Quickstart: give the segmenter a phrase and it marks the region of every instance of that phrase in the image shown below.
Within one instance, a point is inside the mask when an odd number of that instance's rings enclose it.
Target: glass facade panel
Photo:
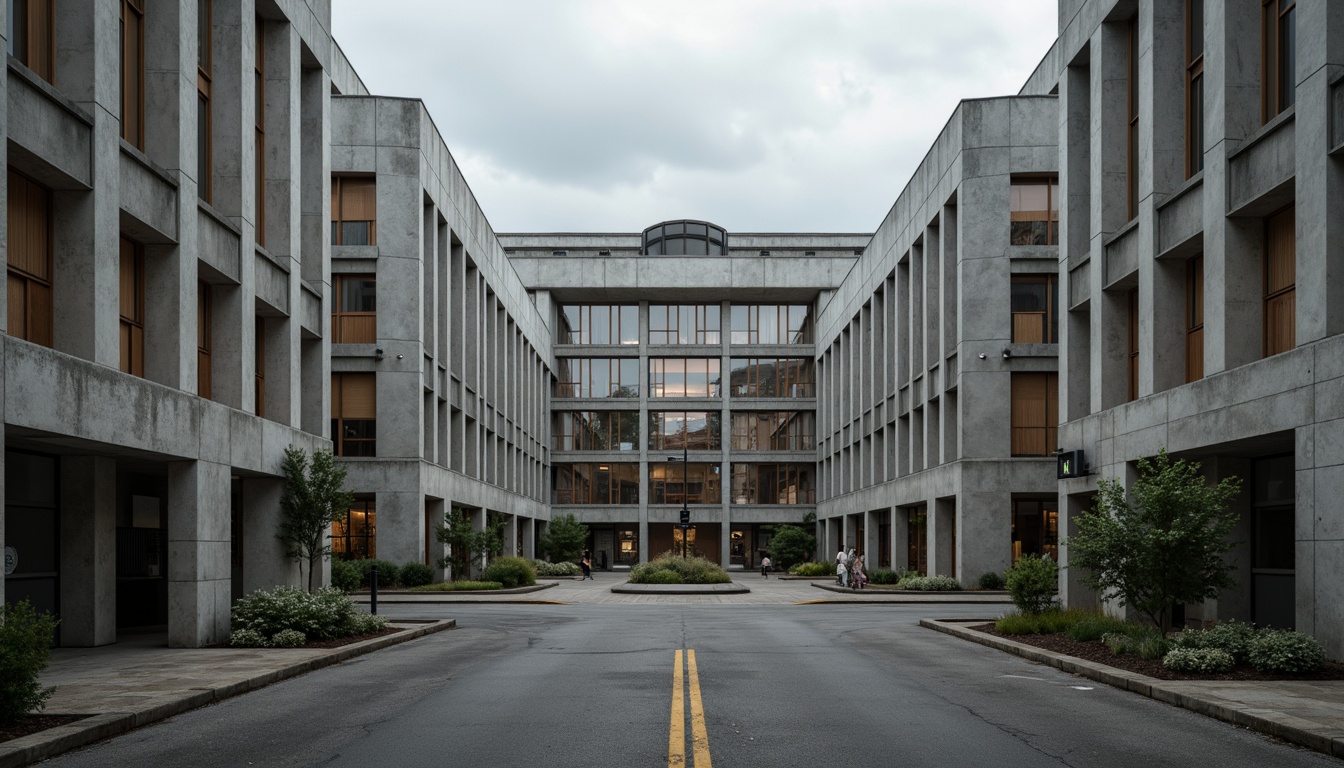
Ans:
[[[716,411],[687,412],[683,411],[655,411],[649,413],[649,450],[654,451],[687,449],[692,450],[719,450],[721,446],[721,414]]]
[[[754,463],[733,463],[732,468],[732,504],[814,504],[813,464],[797,463],[759,464]]]
[[[748,412],[734,411],[731,418],[732,429],[731,448],[735,450],[814,450],[815,416],[812,412],[796,411],[752,411]]]
[[[1048,556],[1054,560],[1058,561],[1058,524],[1057,501],[1053,499],[1038,500],[1028,499],[1015,499],[1013,502],[1011,528],[1012,563],[1016,563],[1019,558],[1025,554]]]
[[[736,345],[757,344],[812,344],[811,305],[733,305],[730,312],[731,332],[731,343]]]
[[[332,555],[340,559],[355,560],[377,557],[376,542],[376,503],[374,497],[357,495],[343,519],[333,522],[331,537]]]
[[[667,462],[663,463],[650,463],[650,504],[708,504],[721,502],[720,464]]]
[[[720,393],[720,360],[716,358],[654,358],[649,361],[649,397],[718,397]]]
[[[561,327],[557,337],[560,343],[599,345],[638,345],[639,335],[638,305],[563,305],[559,317]]]
[[[576,398],[639,397],[639,358],[558,358],[554,396],[558,398]]]
[[[810,398],[814,396],[814,361],[809,358],[732,358],[730,366],[730,392],[732,397]]]
[[[553,414],[553,449],[564,451],[636,451],[639,447],[639,411],[558,411]]]
[[[639,504],[639,463],[623,463],[557,463],[552,466],[552,504],[634,505]]]

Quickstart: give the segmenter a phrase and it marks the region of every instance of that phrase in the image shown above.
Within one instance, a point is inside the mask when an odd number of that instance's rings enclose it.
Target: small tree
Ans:
[[[1052,606],[1058,587],[1058,566],[1049,557],[1041,557],[1034,554],[1025,554],[1008,569],[1004,581],[1014,603],[1023,614],[1035,614],[1043,612]]]
[[[1139,477],[1128,496],[1118,481],[1102,479],[1096,506],[1078,517],[1078,532],[1063,542],[1068,551],[1069,565],[1089,571],[1082,581],[1106,599],[1116,598],[1121,606],[1130,606],[1148,616],[1163,632],[1170,631],[1172,606],[1200,602],[1218,595],[1219,591],[1236,585],[1222,556],[1235,545],[1227,540],[1239,516],[1226,508],[1240,490],[1241,480],[1232,476],[1211,487],[1199,473],[1200,464],[1172,458],[1163,450],[1156,458],[1138,461]]]
[[[0,725],[7,725],[18,721],[31,712],[40,711],[55,689],[42,687],[38,674],[47,666],[57,622],[49,613],[38,614],[26,600],[13,605],[0,606]]]
[[[286,556],[299,562],[301,579],[304,563],[308,566],[308,591],[316,589],[316,574],[321,561],[331,552],[328,530],[331,524],[344,519],[354,498],[353,493],[342,490],[347,472],[335,464],[333,454],[326,450],[312,454],[311,463],[305,450],[291,445],[285,451],[282,467],[286,482],[280,503],[282,515],[278,537],[285,546]]]
[[[441,567],[450,568],[453,581],[469,577],[472,561],[476,556],[495,557],[503,553],[503,532],[506,522],[502,517],[494,514],[487,515],[486,527],[479,531],[473,530],[471,517],[465,509],[454,507],[445,512],[444,522],[436,528],[436,539],[450,548],[450,554],[439,562]]]
[[[540,540],[541,548],[548,558],[556,562],[576,559],[582,554],[588,535],[588,528],[577,520],[576,516],[571,513],[552,518]]]
[[[775,565],[785,569],[797,563],[810,561],[814,556],[816,548],[816,537],[803,527],[791,524],[781,524],[776,526],[767,550]]]

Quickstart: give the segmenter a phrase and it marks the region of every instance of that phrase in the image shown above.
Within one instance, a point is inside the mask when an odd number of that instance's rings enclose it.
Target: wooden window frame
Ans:
[[[361,273],[357,274],[337,274],[333,276],[335,302],[331,315],[332,327],[332,343],[377,343],[377,309],[371,312],[346,310],[343,301],[345,293],[344,288],[346,282],[355,280],[372,282],[376,285],[376,274]]]
[[[121,80],[121,136],[126,142],[143,151],[145,144],[144,94],[145,90],[145,15],[144,0],[120,0]],[[134,28],[137,45],[132,48],[127,45],[127,32]]]
[[[1058,343],[1058,333],[1057,329],[1058,317],[1057,305],[1058,301],[1058,274],[1014,274],[1011,278],[1011,283],[1033,283],[1044,282],[1046,286],[1046,309],[1042,312],[1012,312],[1011,343],[1043,343],[1054,344]],[[1018,331],[1018,315],[1036,315],[1041,314],[1041,341],[1031,341],[1020,338]]]
[[[341,559],[377,558],[376,541],[376,496],[372,494],[355,494],[352,504],[343,517],[333,522],[331,536],[332,556]],[[356,526],[353,519],[357,515],[365,517],[362,526]],[[356,541],[360,542],[361,546],[355,546]]]
[[[1186,379],[1187,383],[1202,379],[1204,374],[1203,342],[1204,308],[1204,272],[1203,253],[1188,258],[1186,265]]]
[[[1204,0],[1186,0],[1185,17],[1185,56],[1186,60],[1185,97],[1185,134],[1186,178],[1190,178],[1204,169],[1203,147],[1204,127],[1204,68],[1205,50],[1203,22],[1204,16]]]
[[[1012,372],[1010,382],[1010,449],[1012,457],[1038,457],[1053,456],[1058,444],[1058,372]],[[1043,402],[1025,396],[1028,386],[1041,386],[1044,392]],[[1032,411],[1038,407],[1043,409],[1043,421],[1039,422],[1029,416],[1029,406]],[[1032,449],[1039,444],[1040,449]]]
[[[55,29],[54,14],[55,0],[14,0],[17,15],[17,7],[23,5],[23,29],[9,40],[9,53],[36,75],[49,83],[54,84],[54,69]],[[15,20],[11,18],[9,24],[14,25]]]
[[[10,168],[8,172],[7,283],[7,329],[8,335],[50,348],[54,347],[54,267],[53,244],[54,229],[53,200],[51,190]],[[36,236],[42,241],[34,246],[29,240]]]
[[[1295,69],[1295,51],[1286,51],[1282,40],[1285,29],[1284,18],[1290,14],[1295,44],[1296,38],[1296,0],[1262,0],[1261,61],[1262,124],[1267,123],[1295,103],[1295,72],[1289,70]]]
[[[123,235],[120,240],[119,309],[121,371],[140,377],[144,377],[145,293],[144,284],[145,270],[143,246]]]
[[[1139,399],[1139,373],[1140,355],[1139,332],[1139,290],[1135,288],[1129,290],[1127,294],[1127,326],[1128,348],[1127,352],[1128,374],[1128,400],[1133,401]]]
[[[343,224],[348,221],[344,217],[345,196],[344,187],[352,180],[371,183],[373,187],[374,210],[372,219],[350,219],[351,222],[367,222],[369,227],[368,245],[372,246],[377,244],[376,230],[377,226],[377,183],[375,177],[367,175],[334,175],[331,180],[332,186],[332,209],[331,214],[332,230],[331,235],[332,245],[343,245]]]
[[[1013,175],[1010,179],[1010,231],[1009,244],[1015,245],[1011,231],[1012,223],[1018,221],[1046,223],[1046,241],[1042,243],[1022,243],[1027,246],[1058,245],[1059,207],[1057,198],[1058,192],[1058,174],[1042,174],[1040,175]],[[1012,192],[1014,187],[1034,187],[1043,185],[1046,190],[1046,205],[1045,218],[1018,216],[1032,211],[1017,211],[1012,204]]]
[[[1126,71],[1127,125],[1126,168],[1127,220],[1132,220],[1138,216],[1139,187],[1139,86],[1138,77],[1139,55],[1139,33],[1138,18],[1136,14],[1127,23],[1127,67]]]
[[[375,373],[355,372],[333,372],[331,376],[331,438],[335,455],[346,457],[368,458],[377,456],[377,381]],[[351,416],[345,408],[344,395],[348,379],[368,377],[372,379],[373,395],[372,405],[375,416],[371,418],[363,416]],[[372,422],[373,437],[348,437],[345,428],[347,422]],[[367,447],[367,452],[353,452],[352,447],[356,445]]]
[[[1264,357],[1269,357],[1295,348],[1295,274],[1296,270],[1295,205],[1289,205],[1266,218],[1264,228],[1264,256],[1262,270],[1263,292],[1263,329],[1262,344]],[[1273,231],[1275,223],[1285,216],[1290,217],[1293,249],[1286,254],[1279,255],[1292,273],[1292,281],[1274,289],[1274,272],[1276,252],[1274,248]],[[1285,301],[1290,309],[1286,315],[1286,333],[1274,321],[1275,316],[1274,308]]]
[[[198,396],[208,399],[212,398],[213,301],[211,284],[198,280],[197,332],[198,346]]]

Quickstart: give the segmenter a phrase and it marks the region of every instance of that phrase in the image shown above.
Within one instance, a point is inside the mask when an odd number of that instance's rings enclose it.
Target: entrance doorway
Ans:
[[[1252,620],[1258,625],[1289,629],[1295,629],[1295,557],[1294,526],[1295,508],[1294,457],[1290,454],[1255,460],[1252,470],[1254,493],[1252,507]]]
[[[907,526],[908,556],[908,569],[915,571],[921,575],[927,575],[928,563],[927,540],[927,512],[926,505],[920,505],[908,509]]]

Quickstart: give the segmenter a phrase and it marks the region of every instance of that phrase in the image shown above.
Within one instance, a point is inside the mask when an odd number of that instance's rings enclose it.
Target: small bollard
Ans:
[[[370,609],[371,615],[377,615],[378,578],[378,565],[373,565],[370,569]]]

